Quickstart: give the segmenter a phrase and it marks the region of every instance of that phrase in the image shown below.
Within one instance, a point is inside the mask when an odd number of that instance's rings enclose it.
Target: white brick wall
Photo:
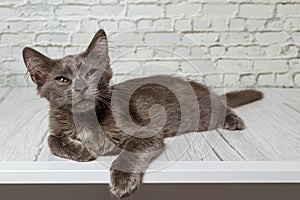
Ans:
[[[21,55],[22,49],[26,46],[31,46],[52,57],[60,57],[64,55],[76,53],[86,48],[96,30],[103,27],[109,35],[110,54],[112,58],[112,66],[115,73],[114,81],[156,74],[167,74],[184,76],[190,79],[201,81],[205,80],[207,84],[220,87],[225,86],[231,87],[250,86],[300,87],[300,0],[134,0],[1,0],[0,5],[0,86],[20,86],[33,85],[24,78],[25,70]]]

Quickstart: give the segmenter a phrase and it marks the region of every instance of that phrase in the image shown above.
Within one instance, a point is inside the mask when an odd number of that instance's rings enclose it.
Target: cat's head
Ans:
[[[84,112],[89,111],[95,108],[96,99],[99,98],[99,94],[100,92],[105,99],[105,95],[108,95],[109,88],[109,84],[112,74],[108,52],[107,37],[104,30],[99,30],[93,38],[87,49],[82,54],[66,56],[60,59],[52,59],[44,55],[33,49],[26,47],[23,51],[23,57],[25,64],[33,82],[37,85],[37,91],[40,96],[45,98],[49,101],[51,106],[63,109],[72,109],[73,112]]]

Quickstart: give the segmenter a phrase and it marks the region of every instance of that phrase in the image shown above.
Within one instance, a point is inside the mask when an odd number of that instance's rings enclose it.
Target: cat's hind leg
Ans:
[[[228,111],[226,115],[223,128],[231,131],[238,130],[242,130],[246,128],[244,121],[231,110],[229,108]]]

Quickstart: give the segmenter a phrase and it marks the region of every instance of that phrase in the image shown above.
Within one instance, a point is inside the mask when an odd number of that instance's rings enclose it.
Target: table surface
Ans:
[[[300,89],[288,89],[262,88],[261,90],[264,94],[263,100],[235,109],[236,113],[244,119],[247,129],[242,131],[215,130],[201,133],[191,133],[176,137],[166,139],[166,147],[162,155],[158,157],[148,171],[161,171],[145,177],[156,177],[156,179],[147,178],[153,182],[158,180],[176,182],[173,178],[165,179],[157,177],[163,172],[177,174],[178,180],[184,179],[189,182],[204,180],[208,181],[210,177],[202,178],[191,174],[186,178],[182,178],[178,172],[197,171],[208,171],[215,166],[215,171],[230,171],[234,172],[249,171],[263,172],[270,170],[284,172],[294,172],[288,175],[284,173],[280,180],[300,180],[299,172],[300,148]],[[32,173],[40,170],[44,173],[55,172],[79,171],[85,174],[104,170],[107,177],[109,165],[116,156],[104,156],[91,163],[77,163],[52,155],[47,144],[48,128],[48,111],[49,107],[47,101],[36,96],[35,88],[0,88],[0,174],[8,171],[6,179],[0,177],[0,182],[14,182],[12,173],[21,172],[28,175],[28,170]],[[250,173],[244,180],[267,180],[264,176],[252,178]],[[77,181],[90,182],[97,181],[92,178],[83,178],[79,176]],[[95,176],[98,182],[109,180],[106,178]],[[21,182],[31,181],[25,174]],[[61,177],[60,181],[72,181],[65,177]],[[52,182],[58,182],[58,172]],[[40,177],[40,181],[47,180]]]

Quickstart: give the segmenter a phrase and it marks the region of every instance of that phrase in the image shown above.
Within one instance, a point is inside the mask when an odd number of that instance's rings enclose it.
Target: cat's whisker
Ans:
[[[121,110],[117,107],[114,106],[113,108],[112,105],[107,101],[101,98],[102,99],[98,99],[102,101],[101,102],[108,106],[111,110],[115,109],[125,116],[129,115],[128,114]]]

